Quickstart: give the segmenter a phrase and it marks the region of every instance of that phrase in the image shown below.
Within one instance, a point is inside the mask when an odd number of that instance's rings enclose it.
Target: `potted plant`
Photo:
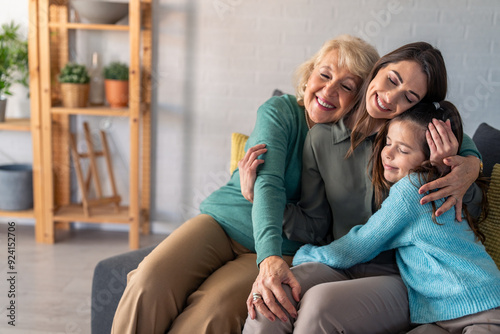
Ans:
[[[73,108],[86,107],[88,99],[90,78],[85,65],[69,62],[64,67],[59,75],[58,79],[61,84],[62,99],[64,107]]]
[[[7,96],[12,95],[10,88],[12,84],[19,83],[28,88],[28,78],[29,74],[28,65],[28,48],[27,41],[22,39],[18,31],[20,27],[12,22],[10,24],[2,24],[0,34],[0,121],[5,121],[5,112],[7,100]]]
[[[104,68],[105,90],[106,99],[112,108],[122,108],[128,106],[129,96],[129,69],[128,65],[120,62],[113,62]]]

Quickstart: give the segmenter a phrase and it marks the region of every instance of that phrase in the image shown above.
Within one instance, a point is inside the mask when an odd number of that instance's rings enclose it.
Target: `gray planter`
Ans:
[[[7,100],[8,99],[0,97],[0,122],[4,122],[5,120],[5,116]]]
[[[33,208],[33,173],[31,165],[23,164],[13,164],[11,165],[0,165],[0,210],[9,211],[27,210]]]

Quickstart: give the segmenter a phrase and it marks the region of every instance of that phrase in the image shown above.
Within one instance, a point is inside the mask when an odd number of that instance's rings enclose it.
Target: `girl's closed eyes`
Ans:
[[[410,121],[402,121],[394,120],[390,124],[386,138],[386,144],[381,153],[381,158],[384,169],[384,178],[391,183],[395,183],[410,172],[422,164],[426,159],[422,146],[425,141],[425,129],[418,125]]]

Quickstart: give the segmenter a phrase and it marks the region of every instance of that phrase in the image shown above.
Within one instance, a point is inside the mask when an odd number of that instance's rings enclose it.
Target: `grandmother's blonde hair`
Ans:
[[[324,58],[327,54],[333,50],[338,50],[338,67],[345,67],[353,74],[359,77],[364,81],[370,72],[375,63],[380,58],[377,50],[371,45],[360,38],[345,34],[337,37],[324,43],[320,50],[312,57],[300,65],[295,72],[296,98],[299,105],[304,105],[304,95],[307,81],[315,68]]]

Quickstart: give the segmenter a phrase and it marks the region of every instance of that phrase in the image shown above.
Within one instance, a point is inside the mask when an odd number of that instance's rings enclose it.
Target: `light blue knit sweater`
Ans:
[[[293,262],[294,266],[306,262],[320,262],[335,268],[344,269],[370,260],[383,251],[396,248],[397,263],[403,280],[408,290],[411,321],[415,323],[429,323],[457,318],[500,306],[500,272],[482,244],[476,240],[465,219],[460,223],[454,220],[455,210],[450,210],[438,218],[439,225],[434,223],[431,218],[432,204],[420,205],[419,200],[424,196],[418,194],[419,181],[417,175],[413,174],[402,179],[391,188],[389,196],[383,203],[381,209],[374,214],[365,225],[356,226],[346,235],[328,245],[319,247],[305,244],[296,254]],[[441,205],[442,199],[437,205]]]

